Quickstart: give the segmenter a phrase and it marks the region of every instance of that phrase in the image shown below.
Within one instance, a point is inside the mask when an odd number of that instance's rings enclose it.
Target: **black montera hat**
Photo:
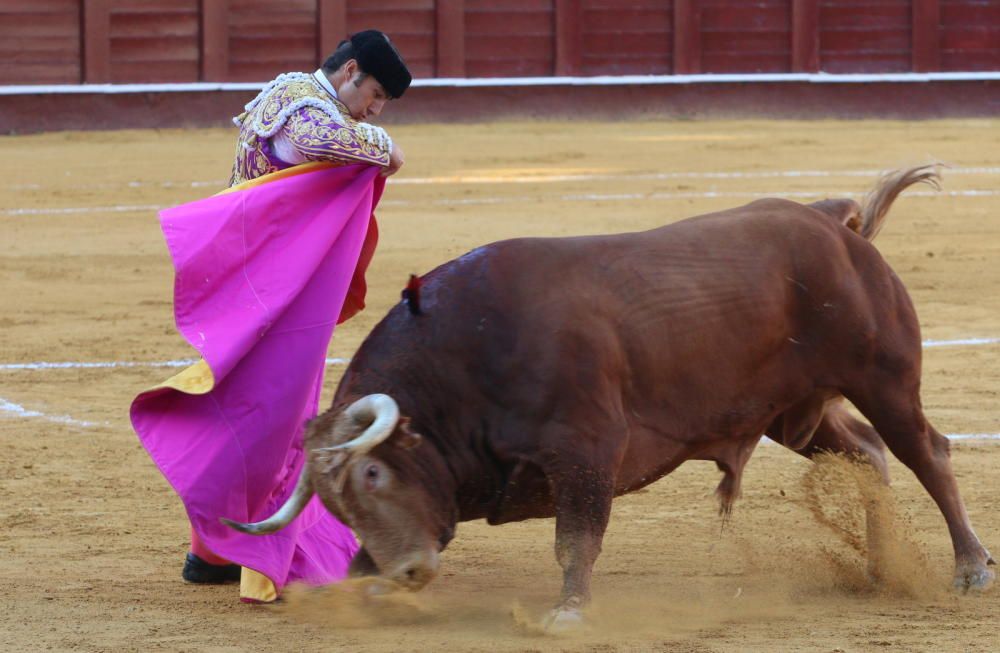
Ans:
[[[370,29],[353,34],[350,39],[358,65],[362,71],[371,75],[382,85],[392,98],[400,98],[411,83],[412,78],[401,56],[386,34],[378,30]]]

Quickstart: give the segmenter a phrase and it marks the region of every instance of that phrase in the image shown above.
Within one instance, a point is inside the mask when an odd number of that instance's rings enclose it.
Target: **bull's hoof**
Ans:
[[[994,584],[995,578],[995,572],[985,565],[970,566],[958,569],[954,578],[954,587],[959,591],[964,593],[969,592],[982,592],[987,590]]]
[[[576,607],[561,606],[550,611],[543,622],[544,629],[547,633],[554,634],[562,634],[576,631],[583,627],[584,623],[584,618],[582,608]]]

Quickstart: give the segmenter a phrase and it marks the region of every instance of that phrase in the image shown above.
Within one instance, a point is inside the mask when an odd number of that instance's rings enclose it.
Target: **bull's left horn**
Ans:
[[[236,530],[253,535],[261,535],[275,532],[284,527],[300,514],[311,498],[314,492],[309,475],[308,461],[303,467],[295,489],[292,495],[276,513],[266,520],[254,523],[243,523],[223,518],[219,518],[222,523]]]
[[[371,419],[371,423],[359,436],[339,445],[315,450],[318,451],[339,451],[348,453],[352,455],[363,455],[389,437],[397,425],[399,418],[399,409],[397,403],[390,396],[383,394],[371,394],[357,400],[345,410],[345,416],[351,420]]]

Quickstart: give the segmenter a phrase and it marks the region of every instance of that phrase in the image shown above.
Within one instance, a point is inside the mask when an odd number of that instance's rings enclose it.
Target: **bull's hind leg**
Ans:
[[[810,459],[821,453],[843,454],[860,462],[872,465],[887,484],[889,479],[884,443],[874,428],[855,418],[849,413],[842,401],[830,401],[826,406],[821,420],[812,437],[804,447],[796,447],[786,444],[788,448]],[[783,418],[779,417],[768,429],[768,435],[780,443],[780,436],[783,430]]]
[[[842,401],[828,403],[821,422],[812,439],[804,448],[797,452],[811,459],[817,454],[826,452],[846,455],[860,462],[868,464],[875,468],[885,483],[889,483],[889,468],[885,458],[885,445],[876,430],[850,414]]]
[[[890,482],[884,444],[874,428],[850,415],[842,400],[827,402],[822,418],[811,439],[804,447],[797,448],[781,441],[780,435],[787,430],[780,416],[767,431],[772,438],[799,454],[810,459],[824,453],[844,456],[859,464],[869,465],[886,486]],[[869,496],[864,501],[868,571],[870,576],[875,579],[880,577],[883,525],[879,508]],[[871,494],[871,489],[862,479],[858,479],[863,498]]]
[[[848,397],[871,422],[892,453],[913,472],[937,504],[945,519],[951,536],[956,560],[955,586],[964,589],[984,589],[994,582],[995,573],[987,566],[995,564],[990,555],[973,531],[950,464],[950,442],[931,426],[922,412],[918,391],[918,383],[900,385],[900,378],[890,379],[874,373],[867,380],[874,391],[853,393]]]

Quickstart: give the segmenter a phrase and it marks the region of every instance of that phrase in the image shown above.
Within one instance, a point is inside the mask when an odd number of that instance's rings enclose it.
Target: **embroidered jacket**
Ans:
[[[306,161],[332,161],[344,164],[363,163],[381,166],[388,166],[392,142],[384,129],[354,120],[345,105],[324,89],[314,76],[306,73],[288,73],[279,76],[265,87],[256,98],[245,106],[245,111],[234,119],[234,123],[241,128],[230,185],[234,185],[292,165],[276,155],[271,139],[283,130],[285,138]]]

